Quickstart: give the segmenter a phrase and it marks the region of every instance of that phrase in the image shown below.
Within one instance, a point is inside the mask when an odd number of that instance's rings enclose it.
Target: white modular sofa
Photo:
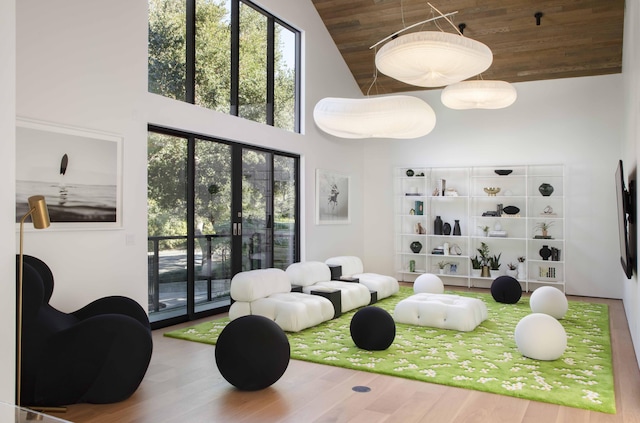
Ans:
[[[365,273],[361,259],[356,256],[338,256],[330,258],[324,262],[328,265],[340,265],[342,269],[342,276],[345,277],[357,278],[361,284],[365,286],[371,291],[377,291],[377,300],[391,296],[399,291],[399,286],[398,281],[394,277],[373,273]]]
[[[241,272],[235,275],[231,282],[230,294],[233,301],[229,311],[229,318],[233,320],[246,315],[259,315],[269,318],[279,325],[285,331],[296,332],[329,320],[334,317],[334,308],[331,301],[321,296],[295,292],[291,292],[291,284],[286,272],[280,269],[270,268]]]
[[[317,261],[292,263],[286,270],[286,272],[292,285],[301,285],[304,293],[310,294],[311,291],[324,289],[335,290],[339,290],[341,299],[341,310],[336,310],[337,314],[355,309],[369,304],[371,300],[371,295],[369,290],[364,284],[331,280],[331,272],[327,264]]]

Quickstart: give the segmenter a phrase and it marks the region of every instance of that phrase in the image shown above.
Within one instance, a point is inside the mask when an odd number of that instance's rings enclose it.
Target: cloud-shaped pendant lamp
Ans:
[[[387,138],[410,139],[426,135],[432,131],[435,126],[436,118],[434,111],[427,103],[413,96],[395,95],[380,97],[369,97],[361,99],[335,98],[324,98],[316,104],[313,115],[317,126],[326,133],[343,138]]]
[[[507,107],[514,103],[517,98],[517,93],[515,88],[507,82],[494,80],[469,80],[450,85],[444,88],[441,94],[441,100],[444,105],[452,109],[460,110],[471,109],[498,109]]]
[[[381,73],[407,84],[424,87],[440,87],[462,81],[485,71],[492,64],[493,56],[491,50],[485,44],[460,35],[436,31],[421,31],[400,36],[388,42],[379,49],[375,58],[376,67]]]

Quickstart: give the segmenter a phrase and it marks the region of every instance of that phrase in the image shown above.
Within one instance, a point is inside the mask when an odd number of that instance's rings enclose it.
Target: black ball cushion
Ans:
[[[492,282],[491,291],[492,296],[496,302],[508,304],[514,304],[518,302],[522,295],[522,289],[520,283],[514,278],[510,276],[504,275],[498,277]]]
[[[350,325],[350,332],[353,340],[357,347],[367,350],[385,350],[392,344],[395,338],[396,330],[395,322],[390,314],[385,310],[381,308],[372,306],[367,306],[357,311],[352,318]]]
[[[230,383],[240,390],[251,391],[263,389],[275,383],[284,373],[289,364],[290,356],[290,347],[288,339],[284,331],[274,322],[266,317],[255,315],[251,315],[238,318],[230,322],[219,335],[215,350],[215,358],[217,366],[222,376]]]

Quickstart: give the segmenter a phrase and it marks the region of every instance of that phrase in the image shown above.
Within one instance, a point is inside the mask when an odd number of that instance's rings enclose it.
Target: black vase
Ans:
[[[548,183],[542,183],[539,187],[539,192],[544,196],[550,196],[554,191],[554,189],[552,185]]]
[[[454,222],[453,235],[456,236],[460,236],[461,234],[461,230],[459,220],[455,220]]]
[[[443,222],[440,216],[436,216],[436,218],[434,222],[434,235],[442,235],[443,233]]]
[[[448,223],[444,223],[442,233],[445,235],[450,235],[451,233],[451,225]]]
[[[411,249],[413,253],[418,253],[420,252],[422,248],[422,244],[420,242],[416,241],[415,241],[410,244],[410,249]]]
[[[548,260],[551,255],[552,255],[552,251],[547,245],[543,245],[543,246],[539,251],[539,253],[543,260]]]

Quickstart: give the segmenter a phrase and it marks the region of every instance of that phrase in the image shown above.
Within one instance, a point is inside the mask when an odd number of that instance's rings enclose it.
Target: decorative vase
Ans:
[[[488,265],[484,265],[481,269],[481,273],[480,276],[483,277],[491,277],[491,273],[490,268]]]
[[[454,222],[453,235],[456,236],[460,236],[461,234],[461,230],[459,220],[455,220]]]
[[[410,244],[410,249],[411,249],[413,253],[418,253],[420,252],[422,248],[422,244],[420,242],[416,241],[415,241]]]
[[[539,192],[544,196],[550,196],[554,191],[554,189],[552,185],[548,183],[542,183],[539,187]]]
[[[508,269],[506,272],[507,275],[513,277],[513,278],[517,278],[518,276],[518,270],[516,269]]]
[[[409,265],[409,271],[411,272],[415,272],[415,260],[410,260]]]
[[[548,260],[552,253],[551,249],[546,245],[542,245],[544,246],[539,250],[539,253],[543,260]]]
[[[406,172],[406,174],[409,178],[410,177],[414,176],[414,171],[412,169],[408,169]]]
[[[481,269],[472,269],[471,272],[471,277],[481,277]]]
[[[443,233],[443,222],[440,216],[436,216],[436,218],[434,222],[434,234],[437,235],[442,235]]]
[[[527,279],[526,278],[525,264],[523,262],[519,262],[517,266],[517,278],[521,280]]]
[[[445,235],[450,235],[451,233],[451,226],[448,222],[443,224],[442,233]]]
[[[441,275],[445,273],[445,269],[441,268],[439,270],[439,274],[441,274]]]

